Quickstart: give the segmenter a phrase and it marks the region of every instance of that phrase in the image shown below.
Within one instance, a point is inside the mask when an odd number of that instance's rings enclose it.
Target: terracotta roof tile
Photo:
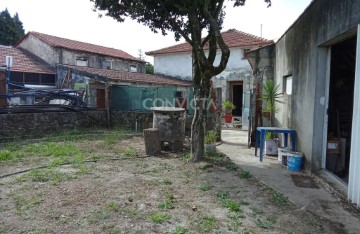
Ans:
[[[5,58],[7,56],[12,56],[13,58],[13,64],[11,68],[11,71],[25,72],[32,73],[53,74],[55,74],[51,67],[42,62],[37,58],[25,51],[21,49],[7,46],[1,46],[0,44],[0,66],[5,66],[6,63]]]
[[[143,84],[171,85],[182,86],[191,86],[192,84],[191,82],[179,80],[173,78],[156,75],[152,75],[143,73],[118,71],[107,69],[103,69],[87,67],[76,66],[64,65],[59,66],[71,69],[75,71],[82,72],[86,74],[95,75],[102,77],[107,78],[111,81],[120,82],[138,83]]]
[[[112,57],[119,58],[141,62],[145,62],[140,60],[121,50],[92,44],[73,40],[54,36],[36,32],[30,32],[22,38],[17,44],[17,45],[21,43],[21,41],[29,35],[32,35],[36,37],[46,43],[52,46],[57,47],[64,48],[72,50],[82,51],[92,53],[108,56]]]
[[[235,47],[242,47],[263,46],[268,45],[274,43],[272,40],[269,40],[259,37],[246,33],[239,31],[235,29],[231,29],[221,33],[225,42],[230,48]],[[144,54],[149,55],[163,54],[183,52],[188,52],[192,50],[191,45],[187,43],[184,43],[180,44],[161,49],[153,51],[147,52]],[[209,47],[205,46],[206,50]]]

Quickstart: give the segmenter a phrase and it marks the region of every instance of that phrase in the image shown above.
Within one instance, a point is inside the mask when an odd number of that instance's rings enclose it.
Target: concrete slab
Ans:
[[[222,137],[223,143],[216,148],[220,151],[229,156],[231,160],[245,170],[250,172],[253,176],[265,184],[282,193],[289,198],[289,200],[301,209],[305,209],[316,215],[329,220],[335,223],[341,223],[349,233],[360,233],[360,215],[356,210],[352,210],[341,202],[341,200],[335,197],[322,187],[318,189],[297,187],[293,182],[291,178],[291,174],[306,174],[303,172],[296,172],[288,171],[286,167],[283,167],[275,157],[264,157],[264,161],[260,162],[259,157],[255,157],[255,152],[254,148],[249,149],[247,145],[247,131],[243,131],[236,129],[227,128],[222,130]]]

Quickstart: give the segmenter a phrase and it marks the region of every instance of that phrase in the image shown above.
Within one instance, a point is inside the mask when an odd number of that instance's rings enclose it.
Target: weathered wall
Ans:
[[[182,52],[184,53],[168,54],[158,55],[154,55],[154,73],[164,75],[181,78],[181,79],[192,80],[192,57],[191,52]],[[244,57],[243,49],[239,48],[230,48],[231,53],[229,59],[226,69],[222,73],[217,76],[220,77],[227,77],[229,74],[244,70],[251,70],[250,65]],[[221,55],[222,54],[218,53],[214,62],[214,65],[218,65],[220,62]]]
[[[252,89],[251,94],[251,134],[252,142],[256,142],[255,141],[256,126],[270,126],[269,118],[265,118],[262,112],[263,107],[259,105],[261,103],[258,99],[261,97],[260,94],[262,90],[263,84],[266,80],[274,80],[274,70],[275,48],[275,44],[273,44],[268,46],[255,50],[248,52],[246,56],[252,67],[253,71],[254,78],[254,82],[251,88]]]
[[[30,52],[44,61],[53,66],[54,66],[60,62],[60,51],[57,49],[50,46],[37,38],[30,34],[27,38],[22,41],[18,46]]]
[[[7,137],[11,137],[21,135],[26,135],[30,134],[35,135],[40,135],[43,133],[64,129],[84,128],[88,127],[99,126],[104,126],[105,124],[104,120],[106,116],[104,111],[85,111],[86,114],[78,112],[52,112],[30,113],[22,113],[4,114],[0,114],[0,138]]]
[[[312,2],[308,8],[276,44],[276,58],[275,81],[282,85],[284,76],[292,75],[293,81],[291,100],[291,114],[289,126],[297,131],[297,149],[305,153],[306,161],[306,168],[316,171],[320,169],[321,165],[323,144],[323,133],[325,109],[324,103],[326,82],[327,54],[329,46],[350,36],[354,35],[354,31],[360,22],[360,0],[345,0],[341,1],[335,0],[317,0]],[[278,125],[283,126],[287,124],[281,118],[284,114],[284,110],[277,114]]]
[[[36,37],[30,34],[26,39],[21,42],[18,46],[25,49],[54,67],[58,64],[76,65],[76,59],[80,57],[88,58],[88,67],[101,68],[101,64],[102,60],[113,61],[113,70],[130,71],[130,65],[137,65],[137,72],[145,73],[145,63],[135,61],[131,61],[107,56],[103,56],[98,54],[92,53],[88,53],[81,51],[71,50],[63,48],[58,48],[52,47],[40,40]]]
[[[99,111],[69,112],[50,112],[26,113],[0,114],[0,141],[2,138],[29,135],[34,136],[53,131],[65,129],[96,127],[100,126],[105,127],[107,123],[106,111],[97,110]],[[151,128],[153,125],[153,112],[133,112],[111,111],[111,126],[119,126],[130,129],[136,129],[140,132],[146,128]],[[186,136],[190,136],[192,117],[187,115],[186,117],[185,132]],[[208,130],[215,128],[209,117],[207,124]]]
[[[179,79],[192,80],[192,58],[191,53],[180,53],[176,54],[172,54],[156,55],[154,57],[154,73],[157,74],[169,76],[179,78]]]
[[[77,58],[81,58],[83,57],[88,59],[88,67],[98,68],[102,68],[102,61],[107,61],[112,62],[112,70],[126,71],[130,71],[130,66],[134,64],[137,68],[137,72],[145,73],[145,66],[144,64],[139,62],[121,59],[92,53],[88,53],[80,51],[71,50],[65,49],[61,49],[61,62],[59,63],[70,65],[76,65],[76,62]]]

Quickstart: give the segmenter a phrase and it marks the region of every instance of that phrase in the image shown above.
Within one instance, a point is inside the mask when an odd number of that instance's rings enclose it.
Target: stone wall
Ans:
[[[130,112],[118,111],[113,111],[115,110],[111,111],[111,125],[114,126],[120,126],[126,128],[133,129],[137,129],[138,131],[142,131],[142,129],[151,128],[153,123],[153,116],[152,112],[134,112],[128,111]]]
[[[117,111],[111,111],[111,125],[114,126],[119,126],[132,129],[136,129],[139,131],[141,131],[146,128],[151,128],[153,125],[153,113],[151,112],[135,112],[127,111],[129,112]],[[185,134],[186,136],[190,136],[191,128],[191,124],[193,116],[191,115],[187,115],[186,117],[185,128]]]
[[[105,126],[106,115],[105,111],[87,111],[85,112],[49,112],[27,113],[16,113],[0,114],[0,139],[3,138],[28,135],[37,136],[44,134],[42,133],[52,132],[57,130],[66,129],[85,128],[99,126]]]
[[[9,137],[24,136],[28,135],[37,136],[57,130],[96,127],[104,127],[107,125],[106,118],[106,111],[102,111],[69,112],[49,112],[27,113],[14,113],[0,114],[0,139]],[[152,112],[133,112],[111,111],[111,127],[120,126],[126,128],[136,130],[142,132],[143,129],[152,127],[153,123],[153,116]],[[194,116],[186,116],[185,136],[190,136],[192,117]],[[209,118],[207,122],[207,129],[209,130],[214,129],[213,122]]]

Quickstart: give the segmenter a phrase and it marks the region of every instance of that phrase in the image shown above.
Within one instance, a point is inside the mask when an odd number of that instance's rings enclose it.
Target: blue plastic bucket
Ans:
[[[287,158],[287,164],[288,170],[293,171],[300,171],[302,167],[303,155],[300,153],[293,153],[293,152],[289,154]]]

